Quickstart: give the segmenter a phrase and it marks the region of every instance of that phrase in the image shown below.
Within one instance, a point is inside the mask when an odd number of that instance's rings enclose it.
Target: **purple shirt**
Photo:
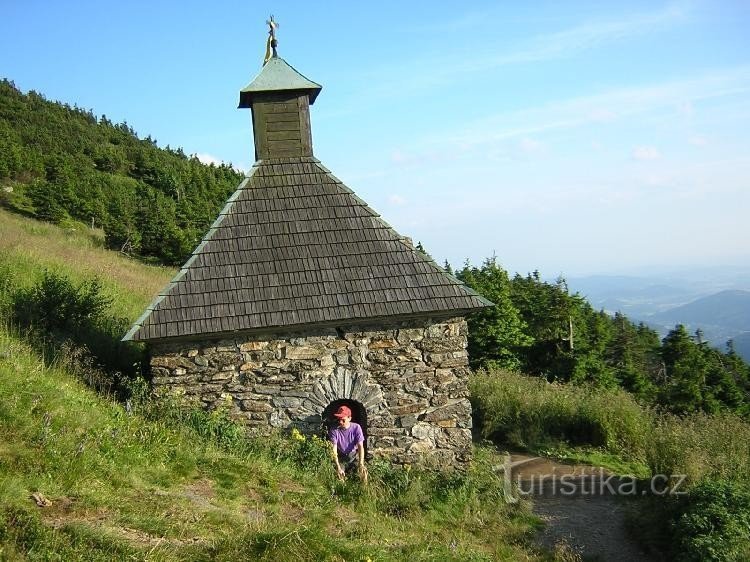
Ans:
[[[345,455],[349,455],[356,449],[358,444],[364,442],[364,436],[360,425],[354,422],[350,422],[349,428],[337,427],[330,429],[328,436],[329,440],[336,445],[338,452]]]

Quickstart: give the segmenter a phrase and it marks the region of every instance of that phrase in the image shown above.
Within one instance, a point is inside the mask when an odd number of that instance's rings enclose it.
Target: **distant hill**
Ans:
[[[726,290],[741,290],[750,291],[750,267],[743,265],[725,265],[723,266],[699,266],[677,270],[649,271],[645,274],[629,275],[594,275],[583,277],[568,277],[567,282],[571,290],[585,296],[592,305],[612,313],[619,311],[634,317],[646,319],[651,316]]]
[[[750,291],[736,290],[726,290],[709,296],[700,298],[689,303],[669,310],[652,315],[649,320],[658,324],[679,323],[698,327],[707,326],[721,326],[725,328],[740,331],[750,330]]]
[[[160,148],[150,136],[143,139],[126,123],[115,124],[104,116],[98,117],[91,111],[47,100],[37,92],[22,93],[10,80],[0,80],[0,205],[15,213],[74,228],[80,228],[81,224],[103,229],[106,247],[167,264],[177,265],[183,263],[213,222],[226,200],[240,182],[242,174],[230,165],[205,165],[195,156],[188,156],[179,148]]]
[[[732,338],[734,345],[735,350],[745,361],[750,363],[750,332],[744,332]]]
[[[621,312],[633,318],[640,318],[684,304],[705,294],[690,287],[671,282],[672,280],[653,277],[614,275],[594,275],[585,277],[572,277],[567,280],[570,290],[581,294],[597,309],[602,309],[610,313]]]

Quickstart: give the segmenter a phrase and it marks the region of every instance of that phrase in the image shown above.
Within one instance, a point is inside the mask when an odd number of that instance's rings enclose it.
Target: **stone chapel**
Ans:
[[[467,387],[468,367],[466,314],[493,304],[472,291],[416,249],[314,157],[309,112],[322,87],[303,76],[276,54],[274,37],[272,54],[252,82],[240,92],[239,107],[251,109],[256,161],[187,262],[122,339],[148,343],[153,386],[156,393],[179,390],[209,408],[229,403],[232,416],[257,432],[296,427],[304,433],[320,433],[331,412],[345,403],[365,432],[368,455],[385,457],[396,463],[425,462],[443,467],[462,466],[470,459],[472,417]]]

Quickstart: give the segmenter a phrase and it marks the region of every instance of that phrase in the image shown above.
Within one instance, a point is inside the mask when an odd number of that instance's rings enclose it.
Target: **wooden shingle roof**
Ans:
[[[390,317],[460,314],[492,304],[453,278],[407,242],[313,156],[259,160],[229,200],[223,211],[182,269],[125,336],[124,340],[153,340],[169,338],[207,336],[325,323],[345,324]]]

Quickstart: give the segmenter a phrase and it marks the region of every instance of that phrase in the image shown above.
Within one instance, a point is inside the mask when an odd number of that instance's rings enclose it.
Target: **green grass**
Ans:
[[[7,330],[0,330],[0,544],[3,558],[31,560],[123,559],[180,560],[290,559],[309,560],[535,560],[550,559],[530,546],[530,537],[537,524],[524,505],[508,505],[503,501],[501,480],[490,468],[501,461],[491,449],[477,449],[477,459],[469,475],[451,475],[393,468],[381,462],[371,466],[371,485],[363,489],[358,482],[337,483],[323,445],[279,436],[261,440],[248,439],[219,414],[207,414],[171,405],[144,403],[128,414],[123,406],[99,396],[60,367],[43,363],[30,348]],[[40,492],[53,503],[48,507],[37,507],[31,496]]]

